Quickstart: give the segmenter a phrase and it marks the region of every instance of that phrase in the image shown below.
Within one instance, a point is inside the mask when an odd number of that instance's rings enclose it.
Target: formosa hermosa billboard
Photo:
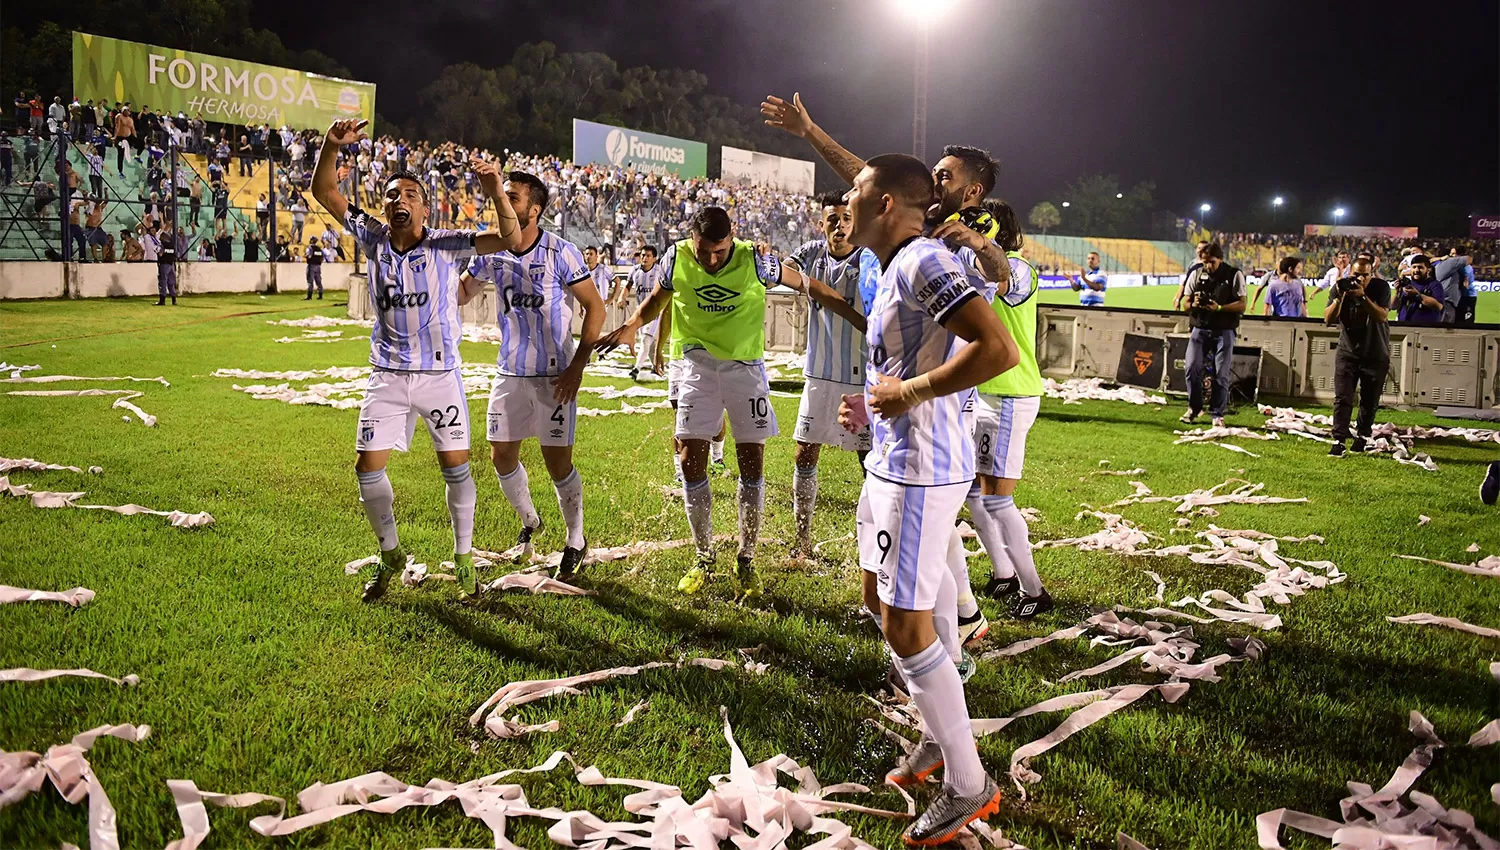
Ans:
[[[157,113],[200,115],[208,122],[284,125],[295,128],[324,128],[334,119],[353,118],[374,121],[375,84],[324,76],[302,71],[89,34],[73,32],[73,92],[80,100],[129,101],[135,110],[148,105]]]
[[[686,178],[705,177],[707,172],[707,145],[700,142],[574,119],[573,161],[580,164],[593,163],[650,170],[664,170]]]

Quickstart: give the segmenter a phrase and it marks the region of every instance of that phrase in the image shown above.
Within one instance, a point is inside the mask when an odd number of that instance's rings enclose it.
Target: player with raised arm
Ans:
[[[994,224],[981,204],[994,189],[1000,166],[987,151],[973,146],[947,145],[931,172],[937,193],[936,202],[927,215],[926,225],[932,227],[930,236],[942,240],[974,275],[971,283],[987,301],[993,299],[998,291],[1007,291],[1013,274],[1005,251],[993,241]],[[811,119],[798,94],[790,101],[771,95],[760,105],[766,123],[808,141],[817,153],[846,180],[852,180],[864,163],[834,140]],[[990,627],[971,591],[966,554],[956,537],[951,541],[950,564],[959,588],[958,610],[963,643],[973,645],[982,640]],[[983,491],[976,486],[968,501],[971,514],[1002,510],[1000,501],[982,502]],[[982,540],[994,564],[1007,564],[1009,559],[995,534]],[[971,675],[974,668],[971,656],[959,656],[966,675]],[[966,417],[974,411],[972,395],[964,407]],[[899,668],[893,667],[893,679],[899,679]]]
[[[456,570],[462,591],[470,594],[477,583],[471,549],[476,490],[469,468],[469,414],[461,374],[458,263],[470,256],[519,247],[521,234],[516,215],[501,189],[498,168],[475,163],[484,192],[495,201],[499,222],[495,232],[431,229],[424,225],[429,213],[427,190],[419,176],[402,170],[389,175],[384,185],[384,223],[350,203],[337,188],[336,159],[340,147],[361,142],[366,121],[343,120],[332,123],[320,151],[311,187],[315,199],[351,232],[368,255],[368,290],[375,312],[370,359],[373,369],[360,409],[356,470],[364,510],[381,546],[380,558],[368,570],[362,598],[373,601],[384,593],[391,576],[405,566],[393,510],[394,494],[385,470],[392,450],[407,451],[417,418],[426,422],[446,484],[446,496],[454,533]]]
[[[785,266],[805,273],[810,304],[804,363],[805,382],[794,436],[797,446],[794,458],[793,496],[796,536],[792,549],[794,557],[812,557],[811,523],[818,487],[818,468],[821,446],[828,445],[858,453],[861,463],[871,446],[868,428],[852,435],[838,424],[838,408],[844,395],[860,391],[864,381],[865,341],[864,305],[859,291],[862,255],[867,252],[848,243],[849,210],[840,193],[829,193],[818,198],[821,211],[819,225],[825,238],[805,243],[783,262]]]
[[[734,432],[738,464],[739,538],[737,579],[746,599],[760,596],[763,588],[752,564],[764,503],[763,456],[764,440],[779,433],[775,413],[770,404],[768,377],[763,363],[766,287],[801,279],[797,271],[783,268],[776,256],[759,253],[751,242],[735,239],[732,219],[722,207],[703,207],[689,221],[690,237],[668,246],[661,261],[661,272],[654,290],[624,324],[604,337],[598,348],[602,353],[634,342],[638,332],[670,306],[671,358],[682,362],[677,367],[677,408],[675,436],[680,442],[686,511],[697,549],[697,562],[679,581],[678,590],[689,595],[700,591],[715,567],[711,513],[712,499],[708,478],[709,441],[722,430],[726,415]]]
[[[919,784],[940,767],[944,769],[943,791],[902,835],[909,845],[934,846],[951,841],[969,822],[998,812],[1002,794],[980,764],[960,676],[954,661],[961,651],[956,623],[957,581],[948,561],[955,519],[975,476],[973,433],[962,409],[975,387],[1016,365],[1021,360],[1015,341],[972,283],[974,275],[941,240],[923,237],[926,211],[937,198],[932,175],[919,159],[892,153],[868,160],[846,197],[852,215],[850,241],[874,251],[883,267],[868,320],[865,394],[847,396],[841,415],[849,428],[870,422],[874,446],[865,462],[867,473],[857,513],[858,544],[866,605],[881,612],[882,629],[924,723],[923,740],[887,779],[903,787]]]
[[[521,441],[537,438],[566,527],[566,542],[554,578],[569,582],[581,568],[587,551],[583,527],[583,486],[573,462],[577,391],[604,323],[604,304],[580,250],[572,243],[538,227],[550,199],[546,183],[526,172],[510,171],[504,187],[506,197],[519,216],[521,247],[473,259],[461,279],[461,304],[478,294],[483,281],[495,284],[497,323],[501,336],[497,360],[499,372],[492,386],[487,415],[491,458],[503,492],[522,522],[514,558],[528,562],[542,523],[531,496],[527,471],[520,461]],[[582,336],[575,347],[571,329],[574,299],[583,308]]]

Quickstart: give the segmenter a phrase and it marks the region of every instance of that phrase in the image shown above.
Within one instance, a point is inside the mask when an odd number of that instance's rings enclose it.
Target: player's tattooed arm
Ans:
[[[811,119],[800,99],[800,93],[795,93],[791,102],[770,94],[761,104],[760,111],[765,117],[764,124],[778,128],[808,141],[823,160],[835,170],[845,182],[852,185],[854,178],[866,163],[839,144]]]

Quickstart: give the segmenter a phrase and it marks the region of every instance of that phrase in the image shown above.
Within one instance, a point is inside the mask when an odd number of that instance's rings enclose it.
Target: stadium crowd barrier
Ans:
[[[0,263],[0,300],[68,297],[75,298],[153,296],[157,295],[157,263],[80,263],[7,261]],[[236,293],[268,292],[271,284],[270,263],[190,262],[176,265],[179,294]],[[279,290],[283,292],[305,292],[305,263],[278,263],[276,271]],[[322,273],[324,290],[346,291],[355,268],[352,264],[324,263]]]

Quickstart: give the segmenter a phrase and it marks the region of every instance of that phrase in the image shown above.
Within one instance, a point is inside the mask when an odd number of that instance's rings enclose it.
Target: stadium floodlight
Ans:
[[[939,16],[953,7],[958,0],[892,0],[894,7],[909,22],[918,28],[918,49],[915,62],[913,128],[913,155],[926,162],[926,135],[931,25]]]
[[[1117,199],[1123,199],[1123,193],[1117,193],[1116,196]]]
[[[1066,201],[1062,201],[1061,205],[1064,209],[1070,207],[1070,202]]]
[[[1346,211],[1344,207],[1337,207],[1333,212],[1335,219],[1341,219],[1345,215]]]
[[[1281,207],[1284,203],[1284,198],[1281,196],[1275,196],[1272,201],[1272,205],[1276,207]]]
[[[1200,205],[1199,210],[1201,213],[1205,213],[1210,212],[1212,208],[1210,204],[1205,202]]]
[[[947,11],[955,4],[956,0],[892,0],[892,5],[904,16],[914,21],[926,21],[937,15]]]

